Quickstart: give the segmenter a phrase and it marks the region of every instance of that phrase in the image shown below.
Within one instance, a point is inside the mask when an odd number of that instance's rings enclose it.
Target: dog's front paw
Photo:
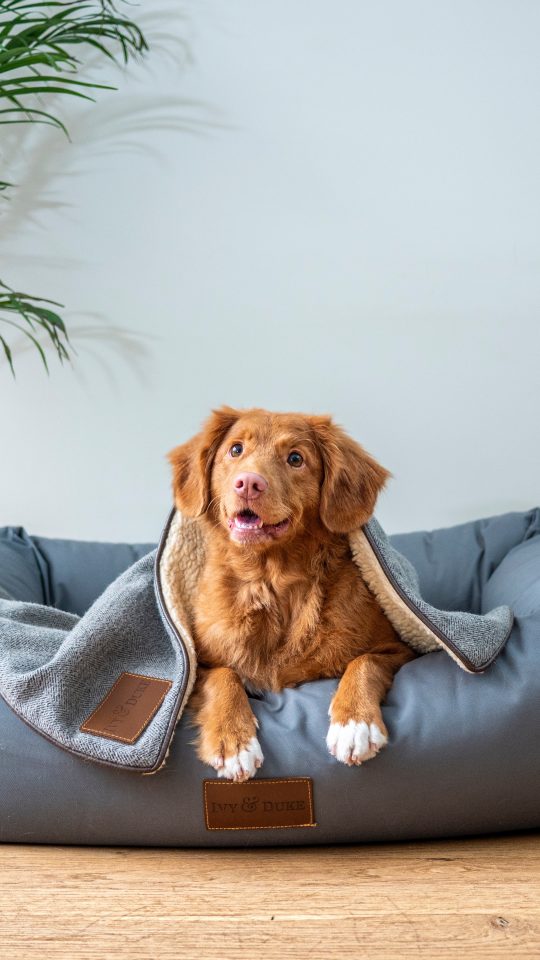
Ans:
[[[346,724],[331,722],[326,740],[329,751],[336,759],[348,765],[359,765],[363,762],[374,757],[387,742],[388,737],[384,724],[379,725],[375,722],[357,721],[350,719]]]
[[[234,752],[230,752],[224,742],[219,753],[213,757],[210,762],[220,777],[237,782],[243,782],[255,776],[256,771],[261,767],[264,759],[258,739],[254,735],[244,746],[239,748]]]

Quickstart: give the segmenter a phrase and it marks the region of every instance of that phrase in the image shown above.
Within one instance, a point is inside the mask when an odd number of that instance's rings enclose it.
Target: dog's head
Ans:
[[[176,506],[186,515],[192,517],[207,516],[222,527],[233,543],[263,548],[289,540],[303,531],[323,526],[333,533],[348,533],[365,523],[372,515],[377,497],[390,474],[326,416],[272,413],[259,409],[242,411],[223,406],[211,414],[198,435],[168,454],[173,470],[173,487]]]

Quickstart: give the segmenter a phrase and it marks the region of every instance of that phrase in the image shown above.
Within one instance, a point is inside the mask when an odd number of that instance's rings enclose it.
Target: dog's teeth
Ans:
[[[234,523],[237,529],[248,530],[255,530],[259,529],[263,526],[263,522],[261,518],[257,517],[257,518],[247,522],[243,520],[238,516],[234,519]]]

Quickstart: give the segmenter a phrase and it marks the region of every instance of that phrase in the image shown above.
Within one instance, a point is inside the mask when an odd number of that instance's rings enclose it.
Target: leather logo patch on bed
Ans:
[[[273,829],[291,827],[313,827],[317,825],[314,819],[312,778],[293,778],[257,779],[242,783],[219,780],[203,780],[203,794],[206,829],[213,830]]]
[[[135,743],[159,708],[172,685],[171,681],[128,672],[123,672],[103,700],[81,726],[80,731],[129,744]]]

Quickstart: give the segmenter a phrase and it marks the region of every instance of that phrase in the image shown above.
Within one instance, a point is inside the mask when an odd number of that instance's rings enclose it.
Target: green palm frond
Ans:
[[[96,49],[107,58],[127,63],[130,57],[146,52],[147,43],[139,27],[129,19],[120,16],[114,3],[109,0],[83,0],[79,2],[56,0],[41,0],[35,3],[28,0],[0,0],[0,105],[3,100],[6,106],[0,109],[0,123],[29,122],[46,122],[55,124],[65,131],[65,127],[58,117],[36,105],[35,96],[51,93],[91,100],[90,90],[115,89],[109,85],[81,81],[77,76],[81,65],[74,51],[82,45]]]
[[[65,325],[60,315],[49,307],[62,305],[50,300],[33,296],[13,290],[0,281],[0,313],[5,314],[1,318],[3,322],[16,329],[31,341],[37,349],[48,373],[48,366],[46,356],[42,346],[36,336],[37,333],[46,333],[60,361],[69,360],[69,340]],[[0,336],[0,343],[13,375],[14,371],[12,352],[4,337]]]
[[[121,15],[115,0],[37,0],[0,0],[0,125],[26,123],[51,124],[68,135],[65,124],[43,101],[43,97],[50,94],[93,101],[92,92],[115,89],[112,85],[80,80],[82,62],[78,55],[85,50],[96,50],[107,59],[127,64],[130,59],[142,55],[148,48],[141,29],[131,20]],[[17,292],[0,281],[0,321],[18,330],[32,341],[48,370],[45,353],[35,334],[45,332],[53,346],[60,361],[69,358],[69,342],[64,322],[50,306],[62,306],[52,301]],[[14,372],[12,349],[4,337],[0,335],[0,345],[9,368]],[[0,195],[12,184],[0,179]]]

